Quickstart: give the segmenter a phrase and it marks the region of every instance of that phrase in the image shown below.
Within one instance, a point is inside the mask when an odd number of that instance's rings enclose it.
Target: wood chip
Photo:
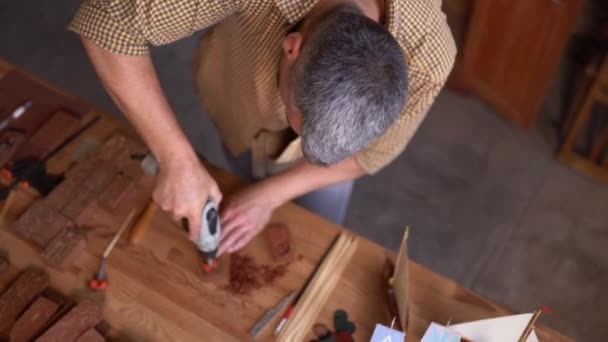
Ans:
[[[37,336],[42,330],[45,325],[57,310],[59,305],[48,299],[43,297],[38,297],[21,316],[12,327],[10,334],[10,342],[26,342]]]
[[[84,300],[78,304],[56,323],[40,336],[36,341],[39,342],[58,342],[73,341],[100,322],[102,318],[101,312],[98,306],[90,300]]]
[[[43,255],[49,263],[51,265],[60,269],[65,269],[72,265],[82,253],[86,247],[86,241],[84,235],[74,227],[67,227],[53,239],[53,240],[45,249]]]
[[[10,329],[13,325],[19,316],[34,299],[48,286],[49,278],[47,274],[40,270],[36,269],[28,269],[21,274],[17,279],[0,297],[0,336],[9,334]]]
[[[265,230],[265,236],[271,253],[273,257],[278,258],[284,258],[290,253],[291,249],[290,234],[287,225],[280,223],[271,223]]]
[[[105,339],[98,331],[93,328],[92,328],[88,330],[75,341],[76,342],[101,342],[105,341]]]

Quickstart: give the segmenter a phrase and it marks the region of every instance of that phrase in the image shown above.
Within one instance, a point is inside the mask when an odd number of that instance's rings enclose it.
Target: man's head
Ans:
[[[285,37],[283,45],[283,54],[279,75],[279,88],[286,107],[287,117],[293,129],[301,135],[304,156],[315,164],[332,165],[364,148],[388,129],[398,117],[405,103],[407,95],[407,66],[402,52],[397,42],[385,28],[364,15],[355,7],[342,5]]]

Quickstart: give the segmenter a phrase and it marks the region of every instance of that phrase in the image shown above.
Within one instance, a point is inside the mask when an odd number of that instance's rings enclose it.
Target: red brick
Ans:
[[[11,328],[19,316],[36,297],[48,286],[49,278],[47,274],[40,270],[36,269],[28,269],[21,274],[17,279],[0,297],[0,336],[8,335]]]
[[[4,131],[0,139],[0,167],[6,166],[13,158],[18,149],[22,146],[25,141],[25,135],[21,132],[14,130],[9,130]]]
[[[38,297],[19,318],[12,327],[10,334],[10,342],[24,342],[29,341],[42,332],[43,328],[57,310],[59,305],[48,299],[43,297]]]
[[[15,230],[17,234],[24,238],[33,242],[40,247],[43,248],[47,246],[57,234],[61,232],[66,226],[71,225],[68,219],[52,209],[43,201],[37,201],[24,212],[15,223]]]
[[[116,209],[122,199],[124,199],[130,192],[134,191],[135,186],[132,180],[126,176],[118,172],[115,176],[109,186],[104,190],[99,199],[100,204],[107,208],[112,209]]]
[[[65,174],[65,179],[72,181],[76,184],[81,184],[87,181],[89,176],[95,171],[96,165],[100,162],[93,156],[88,156],[70,167]]]
[[[114,177],[118,172],[118,169],[110,162],[99,162],[89,176],[82,184],[82,186],[90,190],[97,195],[101,194],[104,190],[111,182]]]
[[[75,341],[76,342],[101,342],[105,341],[105,339],[98,331],[93,328],[92,328],[88,330]]]
[[[41,336],[35,341],[40,342],[56,342],[73,341],[93,327],[101,321],[102,315],[100,310],[95,303],[90,300],[84,300],[78,304],[56,323],[52,326]]]
[[[61,214],[75,221],[88,206],[93,202],[97,201],[97,195],[92,191],[86,188],[80,187],[73,195],[69,202],[61,209]]]
[[[0,275],[6,271],[9,268],[10,264],[7,259],[1,256],[0,257]]]
[[[49,207],[57,211],[61,211],[73,198],[78,190],[78,186],[73,180],[66,179],[54,188],[52,192],[48,194],[44,200]]]
[[[70,227],[65,229],[55,237],[51,243],[45,248],[43,255],[51,265],[60,269],[65,269],[72,265],[82,253],[86,247],[86,240],[82,233],[73,228]]]

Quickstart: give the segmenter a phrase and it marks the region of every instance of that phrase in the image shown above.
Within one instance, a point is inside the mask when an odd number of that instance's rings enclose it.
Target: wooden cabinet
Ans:
[[[496,110],[510,120],[525,128],[533,125],[540,111],[545,94],[563,54],[564,49],[584,0],[475,0],[464,49],[462,52],[458,77],[467,90],[480,97]]]

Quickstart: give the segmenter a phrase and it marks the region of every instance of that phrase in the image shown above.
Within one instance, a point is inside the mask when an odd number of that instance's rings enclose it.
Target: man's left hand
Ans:
[[[280,203],[276,204],[272,199],[272,195],[268,188],[262,183],[254,184],[228,197],[221,212],[222,234],[220,246],[218,252],[218,256],[224,253],[231,253],[235,252],[243,247],[255,237],[266,225],[270,220],[273,211]]]

